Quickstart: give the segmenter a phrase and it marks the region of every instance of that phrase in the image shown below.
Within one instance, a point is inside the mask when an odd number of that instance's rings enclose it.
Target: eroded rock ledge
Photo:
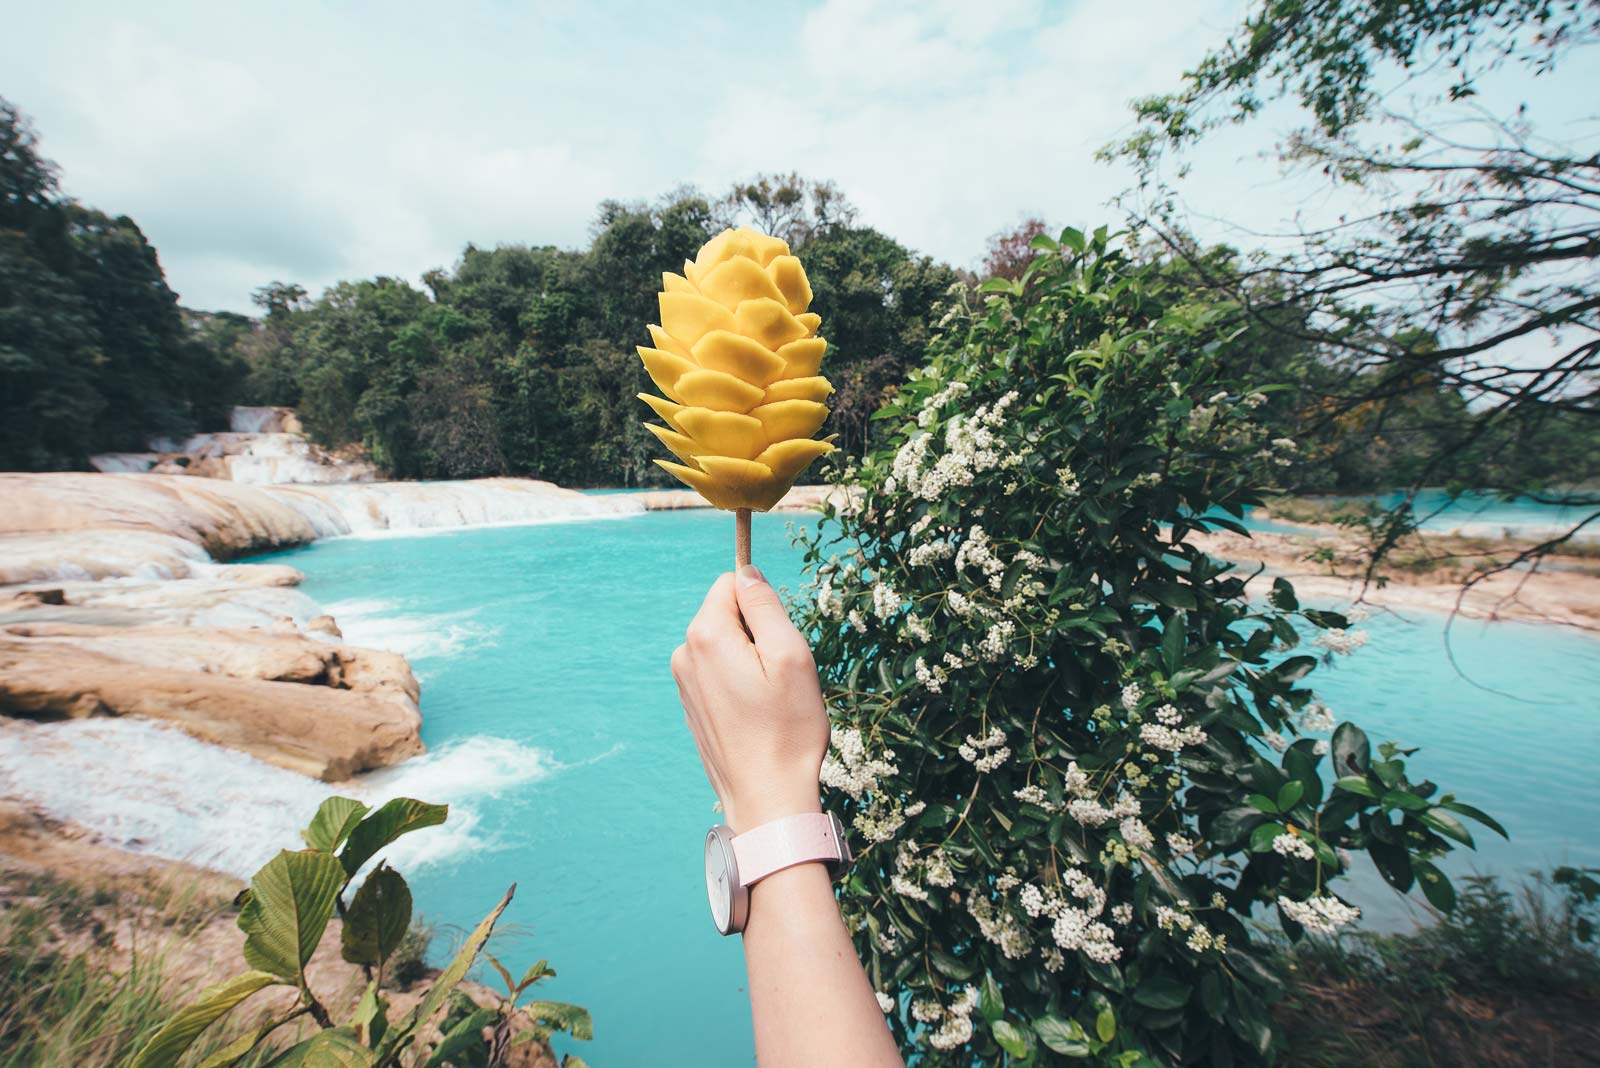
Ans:
[[[93,715],[136,715],[170,723],[205,741],[243,751],[262,760],[324,781],[336,781],[369,769],[397,763],[422,752],[417,684],[403,656],[328,644],[296,632],[168,627],[125,627],[41,622],[0,625],[0,713],[39,719],[80,718]]]

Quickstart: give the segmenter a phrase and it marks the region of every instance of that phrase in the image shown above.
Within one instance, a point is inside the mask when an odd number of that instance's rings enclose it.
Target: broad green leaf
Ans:
[[[335,852],[370,808],[366,804],[347,797],[335,796],[323,801],[309,826],[301,833],[301,837],[310,848],[328,852]]]
[[[379,977],[375,976],[366,988],[353,1013],[348,1025],[355,1030],[358,1038],[369,1048],[375,1047],[387,1029],[387,1003],[378,992]]]
[[[1004,1017],[1005,1011],[1005,1004],[1002,994],[991,973],[986,973],[980,990],[979,1009],[985,1020],[991,1023]]]
[[[1182,667],[1186,641],[1186,614],[1180,611],[1172,614],[1166,622],[1163,632],[1161,644],[1163,665],[1168,675],[1173,675]]]
[[[195,1000],[174,1014],[152,1037],[129,1064],[129,1068],[172,1068],[205,1029],[251,995],[266,987],[282,982],[277,976],[264,971],[251,971],[210,987]]]
[[[1451,798],[1441,800],[1439,807],[1444,808],[1472,819],[1487,827],[1502,837],[1509,840],[1509,836],[1501,824],[1478,808],[1455,800]]]
[[[1292,584],[1283,577],[1277,577],[1273,580],[1269,597],[1269,602],[1276,608],[1283,611],[1295,611],[1299,606]]]
[[[270,1062],[270,1068],[373,1068],[376,1061],[376,1054],[361,1044],[351,1029],[337,1028],[319,1032],[307,1040],[292,1047]]]
[[[1438,809],[1419,812],[1417,818],[1432,829],[1471,848],[1475,848],[1474,840],[1463,824],[1452,816]]]
[[[1277,801],[1262,794],[1252,793],[1246,797],[1247,804],[1263,813],[1275,815],[1280,811]]]
[[[1076,1058],[1088,1058],[1092,1052],[1087,1034],[1076,1020],[1064,1019],[1050,1014],[1034,1020],[1032,1025],[1041,1042],[1050,1049],[1065,1056]]]
[[[1096,1033],[1102,1042],[1110,1042],[1115,1036],[1117,1028],[1115,1013],[1108,1004],[1098,1012],[1096,1018]]]
[[[442,1008],[451,993],[471,967],[493,929],[494,925],[512,899],[517,887],[513,884],[495,908],[484,918],[467,938],[455,956],[435,980],[420,1005],[400,1024],[390,1029],[379,1049],[386,1055],[418,1029],[427,1025],[434,1015]]]
[[[412,896],[403,877],[391,868],[381,864],[362,883],[345,915],[341,938],[342,955],[347,962],[377,966],[387,960],[405,936],[412,917]]]
[[[268,1024],[253,1028],[239,1036],[225,1046],[215,1051],[200,1062],[195,1068],[231,1068],[251,1053],[257,1043],[275,1024]]]
[[[1433,864],[1426,861],[1417,861],[1413,866],[1415,875],[1425,897],[1434,907],[1445,913],[1453,912],[1456,901],[1456,895],[1452,884],[1448,877]]]
[[[576,1005],[550,1001],[531,1001],[523,1008],[532,1019],[546,1026],[567,1031],[576,1039],[588,1041],[593,1039],[592,1019],[588,1010]]]
[[[1365,733],[1353,724],[1346,722],[1337,727],[1331,739],[1331,749],[1334,773],[1339,776],[1365,775],[1371,762],[1370,743]]]
[[[1389,810],[1397,808],[1408,811],[1419,812],[1424,810],[1428,807],[1426,801],[1403,789],[1393,789],[1385,792],[1380,799],[1380,803],[1385,810]],[[1452,824],[1457,822],[1451,819]]]
[[[1378,797],[1377,791],[1370,785],[1364,775],[1352,775],[1338,778],[1334,784],[1337,789],[1374,799]]]
[[[339,856],[346,872],[352,876],[379,851],[406,833],[443,823],[448,815],[448,806],[428,804],[407,798],[397,798],[388,802],[365,818],[350,832],[344,849]]]
[[[1297,780],[1291,780],[1282,786],[1278,792],[1276,803],[1279,811],[1287,813],[1298,804],[1304,795],[1305,789],[1304,784]]]
[[[1015,1057],[1021,1058],[1026,1057],[1032,1044],[1029,1032],[1006,1020],[997,1020],[992,1022],[991,1029],[997,1043],[1008,1053]]]
[[[252,880],[249,899],[239,915],[238,924],[246,934],[244,957],[252,967],[298,983],[302,981],[302,969],[322,937],[347,875],[335,856],[315,850],[283,851],[257,871]]]
[[[969,979],[975,974],[976,968],[973,964],[962,961],[941,948],[935,947],[929,951],[929,956],[935,968],[942,973],[951,978],[959,980]]]
[[[1250,846],[1251,852],[1261,853],[1268,852],[1272,850],[1274,840],[1279,836],[1287,833],[1287,829],[1281,823],[1270,823],[1258,827],[1251,833]]]
[[[1172,1010],[1180,1008],[1187,1003],[1191,992],[1189,985],[1169,976],[1157,975],[1146,980],[1137,987],[1133,996],[1135,1002],[1146,1007],[1161,1010]]]
[[[455,1057],[471,1048],[485,1045],[482,1030],[496,1021],[499,1015],[497,1009],[480,1007],[467,1015],[444,1035],[433,1053],[425,1063],[425,1068],[439,1068]]]

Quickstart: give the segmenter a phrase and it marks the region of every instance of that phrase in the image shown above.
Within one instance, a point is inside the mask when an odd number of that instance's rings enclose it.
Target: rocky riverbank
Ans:
[[[319,537],[637,514],[641,505],[626,499],[588,496],[533,480],[495,479],[456,483],[258,486],[184,475],[51,473],[0,475],[0,698],[0,714],[36,719],[131,715],[170,723],[206,742],[237,749],[272,764],[331,782],[422,753],[418,684],[403,656],[341,645],[337,622],[297,588],[303,576],[290,566],[227,562],[247,554],[303,545]]]
[[[1264,569],[1248,588],[1264,597],[1274,576],[1291,580],[1302,603],[1332,607],[1360,603],[1385,610],[1430,612],[1483,620],[1510,620],[1562,625],[1600,633],[1600,561],[1590,556],[1548,556],[1535,571],[1521,566],[1480,576],[1479,571],[1515,556],[1531,539],[1504,538],[1487,540],[1435,535],[1396,554],[1369,578],[1362,542],[1340,528],[1324,527],[1297,534],[1257,531],[1248,538],[1220,530],[1190,538],[1206,552],[1250,568]]]

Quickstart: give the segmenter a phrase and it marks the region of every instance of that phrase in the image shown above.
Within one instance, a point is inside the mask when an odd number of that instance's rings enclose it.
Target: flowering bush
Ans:
[[[1253,419],[1265,396],[1223,376],[1217,309],[1186,303],[1097,233],[1035,239],[1040,254],[1020,280],[986,282],[979,305],[958,293],[923,368],[879,415],[898,427],[887,448],[844,476],[856,494],[804,538],[811,581],[794,611],[813,636],[836,727],[822,777],[831,802],[855,829],[859,859],[841,892],[842,906],[898,1038],[926,1064],[1043,1064],[1086,1058],[1113,1065],[1263,1062],[1276,1046],[1267,1011],[1277,983],[1245,920],[1273,915],[1291,937],[1339,930],[1358,916],[1332,888],[1361,849],[1391,883],[1448,909],[1453,893],[1434,859],[1470,838],[1457,814],[1495,826],[1484,814],[1408,777],[1403,752],[1342,723],[1302,683],[1321,658],[1351,652],[1366,638],[1347,616],[1302,607],[1281,578],[1263,601],[1246,599],[1246,576],[1195,548],[1190,535],[1213,527],[1239,531],[1238,517],[1295,449]],[[1293,654],[1305,629],[1316,633],[1317,655]]]

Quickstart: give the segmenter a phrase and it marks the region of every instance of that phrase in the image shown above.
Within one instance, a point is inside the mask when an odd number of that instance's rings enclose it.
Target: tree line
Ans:
[[[457,263],[412,281],[391,276],[340,282],[315,297],[293,282],[270,283],[254,293],[258,316],[181,309],[153,249],[132,218],[110,216],[65,197],[31,127],[15,106],[0,100],[0,468],[84,468],[92,452],[143,449],[150,438],[221,427],[232,403],[296,406],[311,436],[329,448],[361,450],[398,479],[526,475],[573,485],[665,484],[636,396],[648,383],[633,350],[654,318],[662,271],[677,270],[711,234],[744,222],[785,238],[806,263],[824,325],[841,463],[875,444],[873,415],[924,359],[952,288],[1021,277],[1050,226],[1036,218],[996,234],[976,273],[921,255],[865,222],[836,186],[791,174],[762,176],[715,196],[684,187],[650,203],[602,202],[584,249],[526,244],[466,248]],[[1413,304],[1366,300],[1400,265],[1359,258],[1377,244],[1369,234],[1325,233],[1283,260],[1197,242],[1171,209],[1132,218],[1127,239],[1136,258],[1160,265],[1180,298],[1232,319],[1224,360],[1239,379],[1273,383],[1260,414],[1278,435],[1298,443],[1281,473],[1282,490],[1351,493],[1423,484],[1459,484],[1560,494],[1600,477],[1600,422],[1594,418],[1592,334],[1592,288],[1518,288],[1532,261],[1558,253],[1591,264],[1594,252],[1540,204],[1527,205],[1518,235],[1475,236],[1486,224],[1436,223],[1437,190],[1417,202],[1391,192],[1376,219],[1408,222],[1405,269],[1438,283]],[[1462,360],[1463,350],[1494,352],[1502,334],[1518,335],[1521,307],[1537,326],[1553,319],[1577,346],[1543,375]],[[1197,134],[1158,124],[1168,111],[1248,78],[1233,68],[1196,90],[1139,103],[1147,129],[1107,151],[1132,160],[1148,185],[1157,157]],[[1539,166],[1518,156],[1519,182],[1557,183],[1594,166],[1575,157]],[[1354,168],[1356,149],[1306,137],[1294,152]],[[1449,189],[1499,203],[1504,196],[1474,192],[1505,176],[1506,156],[1489,154],[1481,183]],[[1466,183],[1472,159],[1454,161],[1450,182]],[[1282,30],[1286,50],[1303,27]]]

